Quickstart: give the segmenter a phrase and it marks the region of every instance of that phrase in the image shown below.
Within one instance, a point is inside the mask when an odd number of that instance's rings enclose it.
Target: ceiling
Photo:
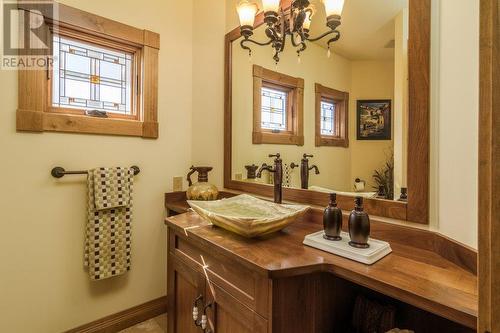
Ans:
[[[345,0],[345,3],[342,15],[342,24],[338,29],[341,33],[341,39],[333,44],[333,51],[351,60],[389,60],[394,58],[394,54],[393,43],[395,34],[394,23],[394,19],[403,9],[408,7],[408,0]],[[320,0],[310,0],[316,9],[311,28],[311,37],[315,37],[329,29],[326,26],[326,17],[323,4]],[[326,48],[327,37],[317,42],[317,43]]]

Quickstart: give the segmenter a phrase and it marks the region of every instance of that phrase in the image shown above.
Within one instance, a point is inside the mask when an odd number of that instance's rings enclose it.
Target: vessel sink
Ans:
[[[246,237],[250,238],[269,234],[280,230],[292,223],[305,214],[309,207],[301,205],[297,205],[277,204],[250,196],[245,194],[230,198],[214,201],[188,201],[189,206],[202,217],[217,226]]]

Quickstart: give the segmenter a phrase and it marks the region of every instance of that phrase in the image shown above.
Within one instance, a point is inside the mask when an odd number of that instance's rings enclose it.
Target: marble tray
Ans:
[[[350,241],[349,234],[345,232],[341,233],[342,240],[336,241],[326,240],[323,236],[324,230],[308,235],[304,239],[303,244],[312,247],[340,256],[365,264],[370,265],[378,261],[392,252],[390,245],[386,242],[374,239],[370,239],[369,242],[370,247],[366,249],[360,249],[352,247],[347,243]]]

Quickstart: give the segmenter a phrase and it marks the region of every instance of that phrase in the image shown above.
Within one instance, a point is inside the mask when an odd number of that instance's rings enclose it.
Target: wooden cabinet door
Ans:
[[[171,255],[169,255],[168,266],[168,292],[169,302],[168,325],[168,332],[177,333],[201,333],[200,329],[193,323],[193,305],[196,298],[201,295],[205,296],[205,277]]]
[[[206,283],[206,292],[207,302],[213,303],[211,307],[207,309],[210,330],[215,333],[264,333],[268,332],[267,321],[256,313],[241,303],[235,298],[213,283]]]

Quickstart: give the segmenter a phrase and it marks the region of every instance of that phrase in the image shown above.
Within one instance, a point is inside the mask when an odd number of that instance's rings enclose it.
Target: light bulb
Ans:
[[[247,0],[242,0],[237,7],[237,11],[239,16],[241,26],[249,26],[253,27],[255,19],[255,16],[258,10],[258,8],[256,4]]]
[[[328,17],[334,15],[341,16],[342,11],[344,6],[344,0],[323,0],[323,3],[325,7],[326,16]]]
[[[273,12],[277,13],[279,12],[280,4],[280,0],[262,0],[263,9],[264,13],[269,12]]]

